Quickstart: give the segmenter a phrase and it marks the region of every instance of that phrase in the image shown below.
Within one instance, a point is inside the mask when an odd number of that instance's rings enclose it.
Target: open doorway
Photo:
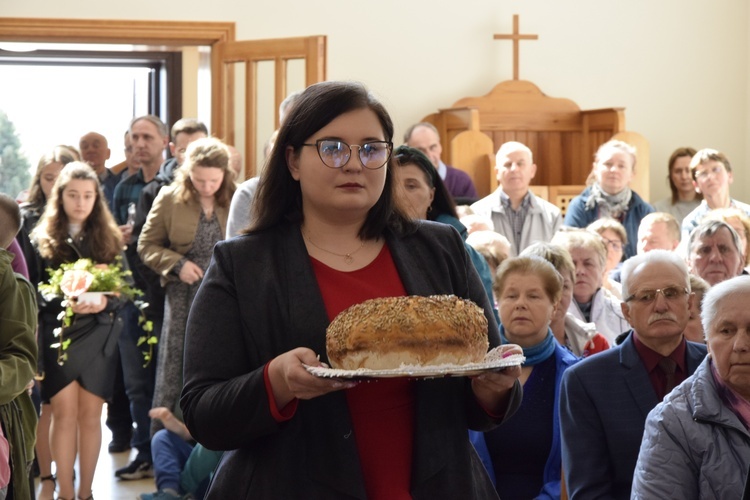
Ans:
[[[0,108],[14,126],[21,145],[20,151],[28,160],[33,169],[38,159],[58,144],[77,145],[80,136],[90,131],[98,132],[107,137],[112,154],[107,166],[114,166],[124,160],[123,136],[129,122],[133,117],[149,113],[161,116],[169,123],[182,116],[182,53],[175,51],[156,52],[134,51],[129,47],[102,46],[106,51],[90,45],[24,45],[20,51],[12,44],[3,44],[0,48]]]

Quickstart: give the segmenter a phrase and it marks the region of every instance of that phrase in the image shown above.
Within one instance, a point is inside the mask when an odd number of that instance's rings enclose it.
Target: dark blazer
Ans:
[[[632,331],[621,345],[585,359],[567,370],[562,379],[560,406],[562,437],[563,467],[567,489],[571,499],[630,498],[631,486],[647,415],[659,402],[646,370],[635,348]],[[692,375],[706,354],[706,346],[687,341],[686,357],[688,374]]]
[[[294,417],[280,424],[271,416],[263,373],[265,364],[275,356],[301,346],[310,347],[326,362],[325,333],[329,320],[298,225],[288,225],[237,237],[217,244],[212,261],[191,309],[186,337],[184,378],[185,382],[181,403],[187,426],[194,438],[209,449],[227,450],[218,468],[207,498],[263,498],[345,499],[366,497],[356,445],[345,395],[342,391],[299,402]],[[444,378],[418,381],[415,394],[416,418],[411,486],[413,498],[497,498],[493,487],[468,439],[467,428],[487,430],[499,424],[478,407],[467,378]],[[476,301],[484,310],[489,323],[490,344],[498,345],[499,337],[489,300],[456,231],[450,226],[423,221],[416,232],[404,237],[386,233],[386,240],[408,295],[425,295],[449,293]],[[517,383],[509,409],[509,415],[519,406],[521,390]]]

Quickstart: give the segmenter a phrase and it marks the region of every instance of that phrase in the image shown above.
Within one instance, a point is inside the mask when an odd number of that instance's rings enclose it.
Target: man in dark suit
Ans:
[[[567,370],[563,377],[560,393],[560,413],[564,475],[570,498],[630,498],[631,484],[647,415],[671,389],[693,373],[706,354],[706,346],[685,341],[683,331],[688,321],[693,300],[686,263],[674,253],[661,249],[632,257],[624,263],[622,271],[623,313],[633,329],[621,345],[586,359]]]

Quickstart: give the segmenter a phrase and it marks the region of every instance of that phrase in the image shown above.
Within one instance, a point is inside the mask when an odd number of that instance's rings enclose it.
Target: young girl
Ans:
[[[73,300],[72,309],[74,315],[71,325],[63,330],[62,336],[71,342],[64,351],[68,359],[61,359],[62,347],[50,347],[62,340],[52,332],[62,324],[58,317],[63,308],[60,300],[47,301],[40,299],[39,318],[44,370],[42,384],[42,400],[51,402],[53,421],[50,436],[50,444],[59,483],[59,499],[75,499],[73,469],[77,454],[79,459],[79,478],[78,499],[92,500],[91,488],[101,443],[101,414],[104,401],[111,397],[116,366],[113,362],[122,323],[116,312],[123,303],[113,295],[107,295],[97,304],[83,304]],[[88,258],[99,264],[111,264],[121,252],[121,234],[107,207],[96,175],[88,165],[73,161],[63,168],[55,184],[41,219],[32,233],[32,239],[46,268],[54,269],[82,258]]]

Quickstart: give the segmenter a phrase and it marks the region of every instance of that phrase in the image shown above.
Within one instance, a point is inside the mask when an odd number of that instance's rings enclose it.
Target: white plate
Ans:
[[[397,369],[381,370],[364,369],[350,370],[336,369],[317,366],[304,365],[308,372],[316,376],[324,378],[387,378],[410,377],[416,378],[472,376],[491,371],[496,371],[507,367],[520,365],[526,360],[522,354],[515,354],[503,359],[498,347],[489,351],[482,362],[462,365],[452,365],[448,364],[432,366],[403,365]]]
[[[106,295],[111,295],[111,292],[85,292],[77,297],[77,302],[80,304],[99,305],[102,301],[102,297]]]

